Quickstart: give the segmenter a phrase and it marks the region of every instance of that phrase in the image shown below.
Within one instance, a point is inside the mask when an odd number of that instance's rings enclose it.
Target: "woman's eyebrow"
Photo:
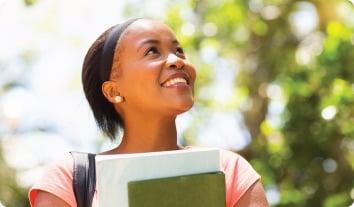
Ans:
[[[177,42],[179,41],[175,39],[171,42],[174,44],[178,44],[179,45],[181,43]]]
[[[139,45],[137,50],[139,51],[144,45],[149,44],[160,44],[160,41],[155,39],[145,39],[147,40],[143,40]],[[174,39],[172,40],[172,44],[180,45],[181,44],[177,41],[179,40]]]
[[[161,42],[159,40],[153,39],[145,39],[147,40],[143,40],[139,45],[137,50],[139,51],[144,45],[149,44],[158,44]]]

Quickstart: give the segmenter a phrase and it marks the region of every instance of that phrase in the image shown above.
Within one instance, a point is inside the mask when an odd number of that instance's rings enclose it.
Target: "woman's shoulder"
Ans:
[[[28,195],[31,206],[33,206],[36,197],[39,191],[45,191],[55,195],[60,198],[66,202],[70,205],[73,206],[75,202],[72,185],[73,173],[73,160],[71,155],[68,151],[68,153],[63,154],[63,156],[57,160],[47,165],[44,170],[42,174],[30,189]]]
[[[237,165],[242,168],[245,167],[251,167],[251,166],[245,158],[241,155],[236,152],[230,151],[231,150],[220,149],[220,159],[221,165],[225,167],[229,167],[229,165]]]
[[[71,179],[72,181],[73,165],[73,159],[70,153],[68,152],[66,152],[59,158],[50,163],[46,166],[42,176],[41,179],[37,180],[40,182],[43,179],[47,180],[46,177],[47,176],[54,177],[58,179]]]
[[[253,185],[260,179],[260,176],[249,163],[247,160],[237,153],[227,150],[220,150],[220,166],[225,175],[226,184],[227,192],[227,200],[228,206],[235,206],[240,199],[247,191]]]

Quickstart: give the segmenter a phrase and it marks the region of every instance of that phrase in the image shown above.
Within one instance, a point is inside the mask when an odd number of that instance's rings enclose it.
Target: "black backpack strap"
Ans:
[[[95,158],[95,154],[78,152],[70,152],[73,158],[73,188],[77,204],[77,207],[91,207],[93,198],[95,192],[96,184],[96,179]]]

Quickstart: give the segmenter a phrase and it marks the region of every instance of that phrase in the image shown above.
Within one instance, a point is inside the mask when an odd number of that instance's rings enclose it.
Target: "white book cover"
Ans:
[[[98,191],[99,206],[104,207],[128,207],[128,193],[127,184],[131,181],[151,179],[203,173],[220,171],[219,162],[220,157],[218,148],[193,148],[191,149],[157,152],[111,155],[100,155],[96,156],[96,167]]]

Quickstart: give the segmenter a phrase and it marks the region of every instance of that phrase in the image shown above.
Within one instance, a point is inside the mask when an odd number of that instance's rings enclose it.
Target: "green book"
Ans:
[[[135,181],[130,181],[128,184],[128,197],[129,207],[225,207],[225,175],[221,172],[215,172],[213,173],[207,173],[164,178]]]

